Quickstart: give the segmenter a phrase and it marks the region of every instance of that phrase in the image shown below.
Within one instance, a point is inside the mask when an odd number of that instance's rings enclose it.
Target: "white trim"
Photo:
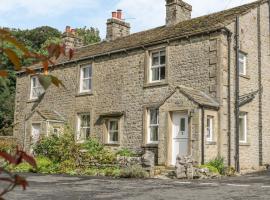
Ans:
[[[158,129],[158,133],[157,133],[159,136],[159,110],[156,108],[148,108],[147,111],[147,143],[150,144],[158,144],[159,142],[159,137],[157,141],[151,141],[151,127],[157,127]],[[151,124],[151,113],[150,115],[151,110],[156,110],[157,112],[157,124]]]
[[[82,129],[87,129],[89,128],[91,132],[91,117],[90,113],[81,113],[77,114],[77,126],[76,137],[76,141],[79,142],[83,142],[87,139],[85,135],[85,138],[78,137],[81,136],[81,129],[84,128]],[[89,126],[81,127],[81,116],[83,116],[84,115],[89,115],[90,120],[89,122]]]
[[[209,115],[208,115],[206,119],[207,120],[206,123],[206,134],[207,132],[206,136],[206,141],[211,142],[215,141],[214,140],[214,136],[213,138],[214,134],[214,117]],[[210,137],[207,137],[208,135],[208,131],[210,131]],[[211,127],[208,127],[208,119],[209,121],[209,126]]]
[[[239,118],[242,118],[244,121],[244,140],[240,140],[240,129],[239,132],[239,142],[242,143],[247,143],[247,113],[240,113]],[[240,127],[240,122],[239,125]]]
[[[109,119],[107,122],[107,128],[108,140],[108,144],[119,144],[119,123],[119,119]],[[116,122],[117,124],[117,130],[110,130],[110,123],[112,122]],[[110,138],[111,133],[117,133],[117,138],[118,140],[116,141],[111,141]]]
[[[82,93],[91,92],[92,90],[92,78],[93,74],[92,76],[93,71],[92,66],[93,65],[90,64],[82,66],[80,68],[80,91],[78,92]],[[89,80],[91,83],[91,88],[86,90],[83,90],[83,81],[85,80]],[[84,68],[89,68],[90,71],[91,69],[91,76],[90,76],[86,78],[83,77],[83,69],[86,69]]]
[[[39,81],[38,76],[31,76],[30,79],[30,100],[34,100],[39,98],[40,95],[44,93],[44,89],[42,85],[41,85]],[[39,96],[35,96],[33,95],[34,89],[40,90],[41,91]],[[36,86],[34,88],[33,84],[34,78],[36,82]]]
[[[239,63],[242,63],[243,65],[243,73],[240,72],[240,68],[239,70],[239,74],[242,75],[246,75],[247,73],[246,74],[247,62],[247,55],[244,53],[240,52],[239,55]],[[243,59],[241,59],[241,56],[243,56]]]
[[[149,56],[150,62],[148,63],[150,63],[148,71],[149,71],[149,82],[152,83],[160,82],[164,80],[166,78],[162,79],[161,78],[161,68],[165,67],[165,77],[166,75],[166,49],[162,48],[163,49],[154,50],[150,52],[150,58]],[[152,80],[153,76],[152,78],[152,69],[159,69],[159,75],[158,80]],[[152,63],[153,59],[151,58],[153,58],[153,54],[156,54],[154,53],[158,53],[159,63],[158,65],[154,65],[153,67]],[[162,52],[164,52],[165,59],[165,63],[164,64],[160,64],[161,51]]]

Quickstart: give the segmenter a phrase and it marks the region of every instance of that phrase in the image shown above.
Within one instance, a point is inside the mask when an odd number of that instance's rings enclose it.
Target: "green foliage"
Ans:
[[[51,136],[42,138],[33,148],[35,154],[47,157],[53,161],[54,162],[60,162],[65,161],[71,159],[71,158],[76,159],[77,156],[79,151],[79,147],[75,140],[73,132],[70,128],[66,127],[64,130],[63,135],[62,133],[59,137],[53,134]]]
[[[130,157],[134,156],[136,154],[134,152],[127,148],[123,148],[117,152],[117,155],[121,156]]]
[[[89,139],[83,143],[82,147],[86,150],[91,154],[96,154],[104,150],[104,146],[100,143],[99,143],[97,139],[92,138],[90,139]]]
[[[16,143],[14,141],[8,140],[0,140],[0,151],[6,152],[10,153],[14,151],[16,147]]]
[[[81,39],[82,37],[83,44],[86,45],[99,42],[101,39],[99,35],[99,30],[92,27],[88,28],[86,26],[82,28],[78,28],[77,27],[76,32]]]
[[[120,177],[127,178],[144,178],[148,177],[148,173],[141,167],[143,166],[137,165],[134,165],[130,166],[121,170],[120,173]]]
[[[83,171],[84,176],[85,175],[92,176],[105,176],[116,177],[120,177],[120,173],[121,171],[119,168],[115,167],[100,168],[92,167],[93,168],[88,168]]]
[[[209,169],[209,171],[216,174],[220,174],[217,168],[211,165],[207,164],[203,165],[201,165],[200,168],[205,168]]]
[[[214,159],[207,163],[207,165],[212,166],[216,168],[220,174],[224,174],[225,172],[224,159],[222,157],[218,157]]]
[[[74,175],[74,173],[76,169],[76,163],[74,159],[68,159],[70,160],[66,160],[60,163],[59,165],[58,172],[60,173],[64,173]]]

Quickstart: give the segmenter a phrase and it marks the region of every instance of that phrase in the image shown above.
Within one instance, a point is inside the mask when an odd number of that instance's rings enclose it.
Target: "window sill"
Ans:
[[[218,144],[214,141],[206,141],[206,145],[215,145]]]
[[[240,74],[239,76],[242,78],[250,80],[250,76],[248,75],[244,75]]]
[[[27,103],[33,103],[38,101],[40,99],[37,98],[35,99],[31,99],[27,100]]]
[[[117,146],[120,146],[120,143],[107,143],[103,145],[108,146],[115,146],[113,147]]]
[[[142,145],[143,148],[157,148],[158,147],[158,143],[150,143]]]
[[[163,86],[167,86],[169,84],[165,81],[161,81],[161,82],[146,83],[145,83],[143,87],[144,88],[156,87],[161,86],[159,87]]]
[[[250,143],[244,142],[239,142],[239,146],[250,146]]]
[[[75,97],[88,96],[90,96],[94,94],[90,91],[91,92],[82,92],[75,95]]]

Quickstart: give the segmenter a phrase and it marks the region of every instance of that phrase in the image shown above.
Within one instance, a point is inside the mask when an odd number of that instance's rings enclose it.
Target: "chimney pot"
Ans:
[[[120,20],[122,20],[122,11],[123,10],[119,9],[117,11],[117,18]]]
[[[71,27],[70,26],[66,26],[65,32],[67,33],[70,32]]]
[[[117,12],[115,11],[113,12],[112,13],[112,18],[117,18]]]

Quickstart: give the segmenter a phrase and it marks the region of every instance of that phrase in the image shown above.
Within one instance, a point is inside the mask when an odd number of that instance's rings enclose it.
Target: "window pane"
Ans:
[[[243,62],[239,61],[239,72],[240,74],[244,74],[244,66]]]
[[[110,124],[109,130],[112,131],[118,131],[118,121],[110,121],[109,125]]]
[[[241,141],[245,141],[245,124],[244,119],[245,118],[241,117],[239,119],[239,140]]]
[[[160,80],[159,79],[159,68],[152,68],[152,81]]]
[[[83,68],[83,78],[87,78],[91,77],[92,73],[92,68],[90,67],[87,67]]]
[[[158,110],[156,109],[150,109],[150,125],[153,124],[155,125],[158,124]]]
[[[155,127],[151,127],[150,130],[150,139],[151,143],[153,141],[158,141],[158,126],[153,126]]]
[[[160,80],[164,80],[165,78],[165,67],[161,67],[160,70]]]
[[[32,87],[36,87],[37,83],[36,85],[37,78],[35,77],[34,77],[32,79]]]
[[[118,142],[118,132],[110,132],[110,142]]]
[[[163,65],[164,65],[166,61],[165,56],[166,55],[162,55],[160,58],[160,64]]]
[[[152,66],[159,65],[159,53],[153,53],[152,56]]]
[[[180,131],[185,131],[186,130],[185,126],[186,126],[185,122],[185,118],[181,118],[180,121]]]
[[[91,88],[91,79],[85,79],[87,80],[83,80],[83,88],[81,89],[86,90],[90,90]]]
[[[90,115],[81,115],[81,127],[90,127]]]

